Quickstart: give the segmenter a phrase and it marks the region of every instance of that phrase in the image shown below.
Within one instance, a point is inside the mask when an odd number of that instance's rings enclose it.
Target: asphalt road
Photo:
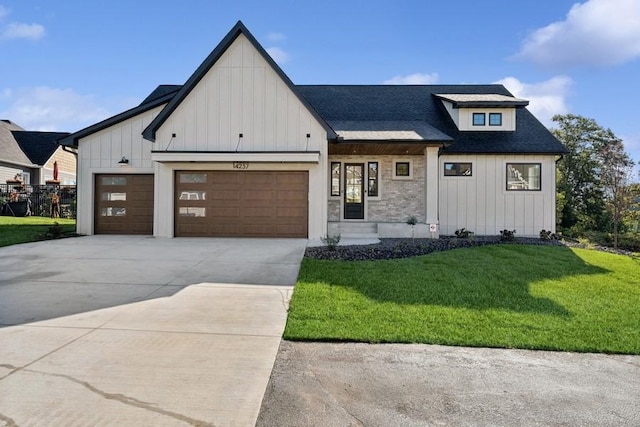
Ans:
[[[258,427],[316,426],[509,426],[640,426],[640,356],[634,356],[573,353],[395,344],[381,345],[334,343],[295,343],[282,341],[257,422]]]

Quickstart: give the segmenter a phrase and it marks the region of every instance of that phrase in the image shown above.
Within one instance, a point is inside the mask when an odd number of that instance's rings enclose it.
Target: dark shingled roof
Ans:
[[[11,131],[20,148],[26,155],[32,163],[39,165],[44,165],[56,150],[58,146],[57,140],[70,134],[66,132],[49,132],[27,131]]]
[[[142,105],[149,103],[157,99],[162,98],[168,95],[175,95],[182,87],[182,85],[159,85],[155,90],[139,104]]]
[[[298,89],[332,128],[346,121],[379,123],[382,131],[385,122],[394,121],[422,121],[454,140],[443,148],[444,153],[489,153],[560,154],[566,152],[565,147],[525,108],[517,109],[516,132],[504,131],[459,131],[436,94],[494,94],[513,96],[504,86],[500,85],[298,85]]]

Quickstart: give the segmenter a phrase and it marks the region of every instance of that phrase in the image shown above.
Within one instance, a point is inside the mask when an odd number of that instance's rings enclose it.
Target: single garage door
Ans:
[[[95,234],[141,234],[150,235],[153,231],[153,204],[154,182],[153,175],[122,174],[114,175],[96,175],[95,202]]]
[[[304,171],[177,171],[175,179],[175,236],[183,237],[307,237],[308,229],[308,172]]]

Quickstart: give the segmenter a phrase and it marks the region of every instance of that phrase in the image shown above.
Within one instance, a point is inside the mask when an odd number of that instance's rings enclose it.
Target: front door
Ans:
[[[364,219],[364,164],[345,164],[344,219]]]

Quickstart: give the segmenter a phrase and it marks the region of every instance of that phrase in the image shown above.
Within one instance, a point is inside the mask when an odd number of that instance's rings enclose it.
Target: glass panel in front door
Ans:
[[[345,164],[345,188],[344,211],[345,219],[364,219],[364,164]]]

